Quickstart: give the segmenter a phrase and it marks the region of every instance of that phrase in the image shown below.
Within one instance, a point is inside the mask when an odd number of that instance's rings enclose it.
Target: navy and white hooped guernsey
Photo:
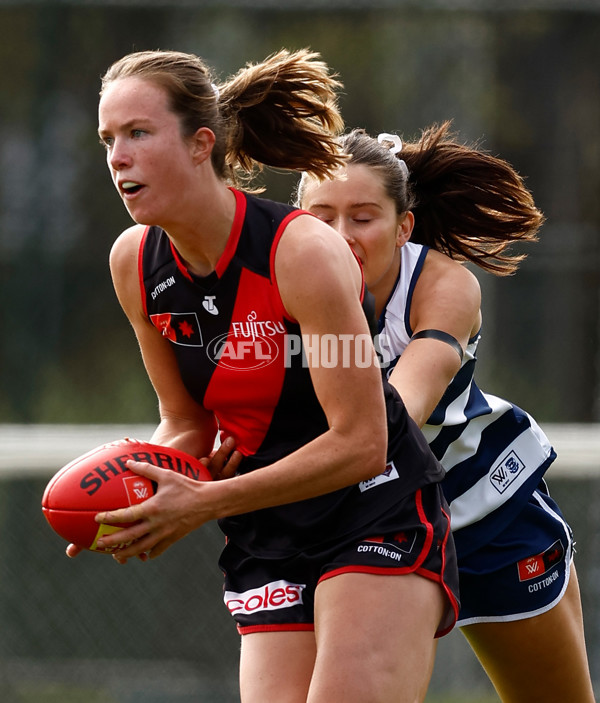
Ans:
[[[433,452],[447,472],[442,485],[451,510],[452,528],[459,558],[472,552],[493,539],[524,507],[556,455],[547,437],[529,414],[510,402],[481,391],[474,381],[477,348],[480,337],[479,333],[468,342],[461,367],[423,428],[423,432]],[[410,324],[410,309],[413,293],[429,248],[409,242],[403,246],[401,268],[398,280],[379,322],[379,345],[388,365],[384,372],[389,376],[413,334]]]

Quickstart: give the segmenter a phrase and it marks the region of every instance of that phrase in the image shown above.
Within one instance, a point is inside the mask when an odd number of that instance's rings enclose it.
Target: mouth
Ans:
[[[123,197],[133,196],[139,192],[144,187],[142,184],[132,181],[125,181],[119,182],[118,186],[119,190]]]

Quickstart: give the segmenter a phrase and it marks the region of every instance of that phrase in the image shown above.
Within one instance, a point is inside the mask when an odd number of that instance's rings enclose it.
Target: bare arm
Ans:
[[[435,251],[430,251],[414,292],[411,308],[411,326],[414,332],[427,329],[437,329],[452,335],[464,350],[471,336],[478,331],[481,323],[480,307],[481,297],[479,285],[475,276],[462,265]],[[410,342],[401,356],[390,377],[390,381],[401,395],[409,414],[419,426],[423,426],[441,399],[443,394],[460,367],[460,358],[456,350],[446,343],[433,339],[417,339]]]
[[[133,328],[140,346],[144,364],[159,401],[160,422],[150,441],[167,446],[174,446],[194,456],[207,457],[212,451],[216,434],[216,423],[213,416],[191,398],[182,382],[170,344],[148,320],[143,311],[137,265],[139,244],[144,228],[140,226],[134,226],[122,234],[115,243],[111,251],[110,264],[113,282],[118,299]]]

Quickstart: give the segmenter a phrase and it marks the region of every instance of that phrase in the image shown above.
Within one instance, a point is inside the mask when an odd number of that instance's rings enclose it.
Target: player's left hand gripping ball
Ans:
[[[175,471],[195,480],[211,480],[211,475],[207,467],[194,457],[176,449],[130,439],[124,439],[102,445],[75,459],[58,471],[48,484],[42,497],[42,510],[49,524],[58,535],[84,549],[100,552],[110,553],[127,545],[121,544],[104,550],[97,547],[98,540],[104,535],[113,533],[129,525],[111,525],[97,523],[94,518],[97,513],[126,507],[145,501],[156,492],[156,484],[145,477],[138,475],[126,467],[126,462],[131,459]]]

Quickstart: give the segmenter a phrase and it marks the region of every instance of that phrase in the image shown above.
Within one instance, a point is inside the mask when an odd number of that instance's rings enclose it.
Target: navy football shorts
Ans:
[[[492,541],[459,562],[461,608],[457,625],[462,626],[482,622],[494,622],[518,620],[533,617],[551,609],[562,598],[568,584],[570,567],[574,551],[573,536],[558,507],[541,484],[531,497],[523,511]]]
[[[448,606],[436,636],[444,635],[454,626],[458,612],[458,575],[455,550],[449,527],[448,507],[438,483],[423,487],[365,527],[364,537],[343,543],[322,545],[282,559],[265,559],[246,553],[229,540],[218,562],[225,575],[224,600],[241,634],[272,631],[314,630],[314,610],[315,590],[321,581],[341,574],[357,572],[390,575],[416,573],[439,583],[446,594]]]

